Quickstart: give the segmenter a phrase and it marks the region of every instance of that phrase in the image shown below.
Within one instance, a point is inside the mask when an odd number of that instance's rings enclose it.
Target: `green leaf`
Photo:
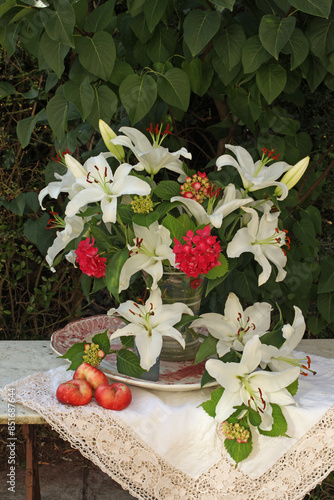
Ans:
[[[236,292],[238,296],[244,298],[247,302],[251,303],[255,302],[258,296],[258,281],[254,269],[250,267],[242,271],[236,270],[234,272],[234,284]]]
[[[164,14],[167,8],[168,0],[145,0],[143,7],[143,12],[144,12],[147,25],[151,33],[152,33]]]
[[[312,222],[309,216],[302,216],[301,220],[296,222],[293,226],[292,232],[303,244],[309,246],[313,246],[315,242],[315,230]]]
[[[310,22],[305,33],[309,42],[310,46],[310,51],[321,60],[325,60],[327,54],[331,53],[334,49],[334,19],[327,20],[327,19],[314,18]]]
[[[276,60],[280,52],[291,36],[294,30],[296,22],[296,18],[292,16],[280,18],[270,14],[268,14],[262,17],[259,27],[259,37],[263,46]]]
[[[237,89],[232,89],[229,94],[227,102],[229,107],[233,113],[245,123],[250,130],[255,131],[254,127],[255,127],[253,115],[257,118],[260,116],[262,111],[261,102],[258,102],[252,99],[252,95],[246,92],[242,87],[235,88]]]
[[[299,380],[298,378],[288,386],[286,388],[292,396],[295,396],[297,393],[299,384]]]
[[[117,367],[118,373],[124,374],[133,377],[138,378],[146,371],[141,368],[140,364],[140,360],[138,356],[134,352],[124,349],[120,349],[117,353]]]
[[[207,92],[212,80],[214,72],[212,66],[204,61],[203,62],[198,58],[194,58],[189,63],[186,61],[182,62],[182,68],[188,76],[191,88],[192,91],[201,97]]]
[[[32,219],[28,219],[24,224],[24,236],[30,241],[35,244],[43,256],[45,256],[49,247],[53,244],[53,241],[55,237],[54,231],[48,230],[46,228],[48,224],[49,219],[49,215],[45,212],[37,221]]]
[[[261,423],[262,420],[261,417],[258,412],[251,408],[249,408],[248,412],[248,416],[250,424],[256,427],[258,427]]]
[[[234,461],[237,464],[246,459],[251,453],[253,448],[252,442],[251,431],[250,436],[247,443],[238,443],[236,439],[224,439],[224,445],[226,450]]]
[[[89,226],[91,234],[95,239],[95,243],[99,250],[99,253],[103,252],[107,252],[111,250],[111,239],[110,234],[107,233],[100,229],[99,227],[89,224]]]
[[[236,23],[229,23],[222,28],[219,33],[214,39],[214,46],[217,53],[220,57],[225,65],[228,69],[230,71],[238,64],[241,59],[242,48],[246,40],[246,37],[244,32],[242,26]]]
[[[219,30],[220,24],[220,15],[215,11],[194,9],[189,12],[185,19],[183,27],[184,33],[184,39],[192,55],[195,56],[202,51]]]
[[[118,302],[119,300],[119,279],[121,270],[125,262],[129,258],[129,253],[128,249],[124,249],[124,250],[116,252],[110,260],[107,265],[106,270],[106,280],[108,291],[115,297]]]
[[[245,74],[250,73],[257,71],[259,67],[260,67],[272,57],[263,46],[260,40],[258,35],[254,35],[246,40],[242,48],[242,63]]]
[[[277,63],[270,63],[260,67],[256,74],[256,81],[260,91],[267,101],[269,105],[279,96],[284,89],[287,80],[286,71]]]
[[[36,115],[24,119],[19,121],[17,124],[17,135],[23,149],[29,144],[32,132],[38,120],[38,116]]]
[[[212,3],[220,7],[226,8],[230,10],[231,12],[233,11],[233,7],[236,2],[236,0],[213,0],[213,2]]]
[[[292,6],[298,9],[302,12],[316,16],[321,17],[328,18],[331,10],[332,0],[291,0],[290,2]]]
[[[145,44],[150,39],[151,35],[146,23],[144,14],[143,12],[138,15],[132,19],[130,26],[136,37],[142,44]]]
[[[322,269],[319,281],[318,288],[318,293],[329,293],[334,291],[334,260],[332,256],[331,256],[324,259],[321,264]]]
[[[176,196],[180,196],[180,185],[178,182],[174,181],[167,180],[165,181],[160,181],[157,186],[153,191],[155,195],[164,200],[165,200],[169,201],[172,197]]]
[[[110,341],[108,335],[108,330],[107,328],[104,332],[97,334],[92,337],[92,343],[96,344],[98,345],[100,349],[104,351],[105,355],[110,351]]]
[[[119,88],[120,98],[129,116],[132,125],[134,125],[140,121],[150,111],[156,100],[157,96],[157,88],[155,80],[149,75],[140,76],[136,74],[133,74],[126,77],[121,84]]]
[[[222,253],[220,253],[219,258],[220,265],[216,266],[209,271],[206,275],[207,278],[211,280],[214,279],[219,278],[225,275],[228,271],[228,264],[227,260]]]
[[[64,63],[64,59],[70,50],[70,46],[62,44],[60,41],[56,41],[52,39],[48,36],[47,32],[44,32],[40,41],[40,48],[45,59],[50,67],[56,74],[60,78],[65,68]]]
[[[93,37],[78,37],[76,40],[76,48],[78,52],[79,60],[84,68],[91,73],[106,81],[110,78],[114,66],[116,55],[116,50],[113,38],[110,34],[104,31],[100,31],[95,33]]]
[[[54,0],[53,4],[55,9],[54,11],[47,8],[40,11],[40,16],[47,33],[50,38],[55,41],[58,41],[67,46],[74,47],[73,38],[73,33],[75,22],[75,14],[73,9],[68,0]]]
[[[292,72],[295,69],[301,64],[303,63],[307,56],[309,52],[309,44],[307,39],[301,30],[296,27],[287,43],[281,52],[291,54],[291,59],[290,68]]]
[[[12,95],[16,93],[16,89],[15,88],[12,84],[5,82],[0,82],[0,99],[2,99],[7,96],[10,95]]]
[[[71,363],[67,370],[75,370],[84,362],[83,359],[85,343],[76,343],[68,349],[68,351],[62,356],[57,356],[60,358],[67,359],[71,361]]]
[[[80,113],[83,121],[88,117],[92,109],[93,104],[95,95],[92,87],[89,82],[89,78],[88,76],[79,83],[73,82],[69,80],[63,85],[64,91],[64,95],[66,99],[74,104]]]
[[[217,342],[218,344],[218,339],[214,338],[214,337],[210,335],[204,339],[202,343],[201,343],[195,358],[194,364],[200,363],[209,357],[217,353],[216,348]]]
[[[317,306],[319,311],[323,317],[328,323],[332,323],[334,320],[334,297],[333,293],[320,293],[318,296],[317,302]]]
[[[215,410],[218,403],[224,391],[224,387],[219,387],[211,392],[211,396],[210,400],[204,402],[200,405],[208,415],[214,418],[215,418],[216,414]]]
[[[306,214],[307,213],[311,220],[315,229],[316,233],[321,234],[322,234],[322,218],[319,209],[314,206],[310,205],[305,210]]]
[[[158,91],[159,95],[163,101],[172,106],[179,108],[184,111],[188,109],[190,97],[190,85],[188,77],[186,73],[182,70],[178,68],[172,68],[163,75],[158,78]]]
[[[86,19],[84,25],[84,30],[87,32],[92,32],[94,33],[99,31],[103,31],[111,22],[114,16],[114,12],[115,0],[108,0],[103,4],[95,7]]]
[[[177,41],[174,31],[163,26],[158,28],[154,34],[152,38],[147,46],[147,53],[152,62],[165,62],[173,55],[174,51]]]
[[[186,234],[184,226],[173,216],[169,214],[163,219],[163,224],[170,232],[170,236],[173,242],[175,237],[177,239],[182,243],[184,242],[183,238]]]
[[[307,329],[311,331],[311,334],[315,337],[316,337],[327,327],[326,323],[321,317],[317,316],[312,316],[309,318],[307,318]]]
[[[89,276],[85,274],[82,274],[81,277],[80,284],[87,301],[89,302],[90,299],[91,287],[93,279]]]
[[[100,85],[98,88],[94,87],[94,100],[92,106],[92,110],[87,119],[96,130],[98,130],[98,125],[100,118],[107,123],[109,123],[117,110],[118,102],[117,98],[114,92],[106,85]]]
[[[306,77],[307,82],[312,92],[314,92],[324,79],[327,73],[327,68],[322,64],[318,58],[313,56],[309,55],[302,65],[301,67]]]
[[[287,436],[286,434],[288,426],[286,420],[284,416],[281,408],[278,404],[270,403],[272,407],[272,416],[274,421],[273,424],[272,429],[269,431],[264,431],[259,428],[259,433],[268,436],[274,437],[283,436]]]
[[[115,63],[111,76],[109,80],[110,82],[118,87],[119,87],[123,80],[129,75],[135,74],[134,73],[134,71],[130,64],[127,63],[123,61],[117,61],[116,59]]]
[[[62,87],[59,87],[55,95],[51,98],[46,107],[46,112],[48,121],[54,133],[60,142],[64,136],[67,125],[68,103],[67,99],[64,96]]]

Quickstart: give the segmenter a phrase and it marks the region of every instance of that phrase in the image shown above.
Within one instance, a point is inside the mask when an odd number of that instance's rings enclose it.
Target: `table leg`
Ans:
[[[24,424],[22,426],[23,434],[25,438],[26,442],[26,500],[41,500],[40,492],[39,479],[38,466],[36,450],[36,435],[34,425]]]

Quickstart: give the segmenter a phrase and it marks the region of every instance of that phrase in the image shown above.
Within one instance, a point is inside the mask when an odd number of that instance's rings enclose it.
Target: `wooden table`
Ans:
[[[42,372],[64,365],[64,359],[58,359],[56,354],[51,350],[49,341],[0,341],[0,389],[10,383],[35,373]],[[15,443],[15,429],[15,425],[22,425],[26,443],[26,500],[40,500],[39,480],[36,456],[35,435],[34,425],[47,423],[44,418],[34,411],[19,404],[15,404],[15,394],[13,393],[11,402],[4,401],[0,396],[0,424],[8,426],[8,443]],[[322,339],[320,340],[302,340],[297,349],[307,353],[329,358],[334,358],[334,339]]]

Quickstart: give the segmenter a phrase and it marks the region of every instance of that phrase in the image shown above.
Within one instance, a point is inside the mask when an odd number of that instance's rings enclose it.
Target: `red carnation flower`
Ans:
[[[192,231],[188,231],[186,236],[182,236],[186,243],[183,246],[175,237],[174,240],[175,245],[173,251],[175,255],[175,260],[177,267],[187,275],[196,278],[202,274],[207,274],[213,267],[220,265],[219,257],[221,248],[216,236],[212,236],[210,232],[210,227],[208,224],[204,229],[196,231],[196,236]]]
[[[95,240],[92,236],[92,242],[90,242],[90,238],[87,238],[79,243],[77,250],[75,251],[76,255],[76,261],[78,262],[80,270],[86,275],[96,277],[96,278],[105,277],[106,263],[107,259],[104,257],[100,257],[97,247],[94,247]]]

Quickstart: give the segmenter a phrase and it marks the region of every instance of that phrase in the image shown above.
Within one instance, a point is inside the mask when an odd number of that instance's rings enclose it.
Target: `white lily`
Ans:
[[[104,222],[116,223],[117,199],[126,194],[149,195],[151,188],[148,183],[129,174],[133,167],[128,164],[121,164],[113,174],[104,154],[102,152],[99,156],[90,158],[85,163],[84,168],[86,172],[86,176],[77,178],[76,185],[82,189],[75,194],[66,207],[66,215],[73,217],[86,203],[101,202],[102,218]],[[106,154],[111,155],[111,153]]]
[[[63,158],[68,171],[63,176],[55,172],[54,177],[60,180],[51,182],[44,188],[43,188],[39,194],[39,202],[43,210],[45,209],[42,204],[44,198],[48,195],[52,198],[56,199],[59,196],[60,192],[67,192],[71,200],[82,188],[76,183],[80,179],[85,179],[87,176],[87,171],[85,167],[87,162],[83,166],[73,157],[69,154],[65,154]],[[110,153],[101,153],[106,158],[114,155]]]
[[[226,301],[225,306],[224,315],[216,313],[206,313],[192,323],[191,327],[203,327],[207,328],[212,336],[219,340],[216,347],[220,358],[232,348],[239,351],[243,351],[244,347],[251,338],[255,335],[261,336],[269,330],[272,307],[269,303],[264,302],[262,303],[258,302],[247,308],[243,312],[243,309],[238,298],[234,293],[230,293]]]
[[[175,255],[171,248],[172,241],[170,237],[170,233],[168,229],[161,225],[156,221],[148,228],[134,224],[133,227],[136,238],[134,240],[134,246],[127,245],[130,251],[130,256],[123,266],[120,275],[120,279],[119,292],[128,288],[131,276],[137,272],[143,270],[153,277],[152,289],[157,288],[157,282],[162,278],[163,272],[163,261],[167,259],[172,267],[175,263]]]
[[[260,414],[262,419],[260,426],[261,430],[271,430],[273,422],[271,402],[283,406],[294,404],[293,398],[286,388],[288,386],[298,378],[300,371],[298,367],[291,368],[282,372],[276,372],[256,371],[261,360],[261,343],[257,335],[248,341],[244,349],[240,363],[224,363],[220,360],[210,359],[206,362],[206,368],[209,374],[216,379],[219,384],[225,389],[216,407],[216,419],[219,423],[225,421],[234,411],[234,407],[239,405],[244,404],[249,406]]]
[[[224,191],[224,195],[213,210],[206,211],[204,207],[201,204],[194,200],[180,196],[171,197],[171,202],[178,201],[184,204],[186,209],[195,217],[198,225],[205,225],[210,224],[216,228],[220,228],[224,217],[231,213],[236,209],[246,204],[253,202],[253,198],[246,198],[242,199],[237,197],[237,192],[235,187],[233,184],[229,184]]]
[[[292,352],[297,346],[301,340],[305,331],[306,326],[302,311],[296,306],[294,306],[295,314],[293,325],[287,324],[282,327],[283,336],[286,340],[279,349],[275,346],[262,344],[261,347],[262,356],[261,367],[265,369],[267,365],[272,371],[281,371],[286,369],[289,365],[301,367],[303,363],[308,363],[307,358],[300,359],[296,359]]]
[[[46,256],[46,260],[49,265],[52,272],[56,271],[53,265],[54,260],[57,255],[65,248],[70,241],[78,237],[82,232],[85,224],[84,218],[76,216],[71,217],[65,216],[64,221],[64,228],[62,231],[58,231],[56,237],[53,242],[52,246],[49,247]],[[69,257],[66,259],[72,262],[71,256],[67,254]]]
[[[278,229],[278,219],[279,213],[271,214],[265,213],[260,220],[257,211],[248,207],[242,207],[245,212],[251,214],[251,218],[246,227],[239,229],[232,240],[227,247],[227,256],[231,258],[239,257],[243,252],[250,252],[254,254],[254,259],[259,263],[263,270],[258,279],[259,287],[269,279],[271,272],[271,267],[270,260],[277,267],[278,273],[275,281],[282,281],[286,275],[286,271],[282,268],[285,266],[287,259],[285,252],[281,247],[286,244],[289,248],[289,239],[286,235],[286,232]]]
[[[226,148],[232,151],[238,160],[227,154],[222,155],[218,158],[216,164],[219,170],[224,166],[231,165],[237,169],[241,177],[245,189],[251,192],[271,186],[279,186],[282,191],[282,196],[278,199],[282,200],[286,198],[288,194],[288,187],[283,183],[276,180],[285,172],[291,168],[291,165],[287,164],[286,162],[280,161],[268,166],[265,165],[269,160],[261,159],[254,163],[253,159],[249,152],[244,148],[240,146],[226,145]]]
[[[144,305],[135,303],[130,300],[122,304],[116,309],[111,309],[107,315],[112,315],[116,312],[122,317],[130,323],[122,328],[117,330],[111,335],[110,340],[123,336],[135,336],[135,341],[140,357],[140,365],[143,369],[148,370],[154,365],[161,351],[162,345],[162,337],[167,336],[172,338],[179,342],[185,348],[185,342],[180,332],[172,326],[180,321],[183,313],[194,315],[190,308],[182,303],[176,303],[168,305],[162,305],[161,292],[158,287],[152,292]]]
[[[162,168],[166,168],[172,171],[179,173],[181,177],[180,180],[184,180],[186,175],[183,169],[182,162],[178,157],[182,156],[191,160],[192,155],[183,147],[179,150],[175,152],[170,152],[167,148],[160,146],[167,132],[162,133],[161,128],[157,130],[156,137],[154,135],[153,128],[151,134],[154,143],[152,145],[145,135],[136,129],[131,127],[121,127],[120,130],[125,136],[118,136],[111,141],[113,144],[128,147],[136,157],[138,161],[134,168],[137,170],[146,170],[150,175],[154,175]]]

